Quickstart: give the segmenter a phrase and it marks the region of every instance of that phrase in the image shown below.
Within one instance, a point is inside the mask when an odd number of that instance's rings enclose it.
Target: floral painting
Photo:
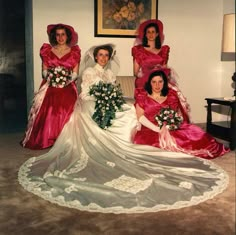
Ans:
[[[151,0],[95,0],[95,36],[104,36],[117,37],[121,36],[126,37],[135,37],[136,29],[138,28],[139,24],[146,20],[151,19],[157,19],[157,1]]]

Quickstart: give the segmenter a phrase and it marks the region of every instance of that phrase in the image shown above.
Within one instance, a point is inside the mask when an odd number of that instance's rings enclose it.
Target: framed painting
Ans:
[[[146,20],[151,19],[158,19],[158,0],[131,0],[133,1],[127,0],[94,0],[94,5],[95,13],[94,11],[95,23],[95,37],[136,37],[136,29],[138,28],[139,24]]]

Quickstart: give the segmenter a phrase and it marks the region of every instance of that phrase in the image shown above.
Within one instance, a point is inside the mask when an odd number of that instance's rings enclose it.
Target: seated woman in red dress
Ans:
[[[47,30],[50,44],[46,43],[43,44],[40,50],[40,54],[42,59],[43,77],[44,78],[38,91],[35,95],[29,115],[27,129],[23,140],[21,143],[23,147],[34,149],[43,149],[52,146],[60,133],[65,124],[69,119],[74,107],[78,94],[75,82],[79,68],[80,58],[81,58],[80,49],[77,43],[78,35],[71,26],[63,24],[57,24],[55,25],[48,25]]]
[[[204,158],[211,159],[222,155],[230,151],[224,145],[218,142],[210,135],[197,126],[189,123],[183,118],[180,102],[176,91],[168,87],[168,80],[164,71],[160,70],[156,70],[151,73],[147,82],[145,85],[146,94],[137,98],[136,101],[136,111],[138,120],[142,124],[140,130],[134,135],[134,143],[137,144],[149,145],[172,151],[182,152]]]

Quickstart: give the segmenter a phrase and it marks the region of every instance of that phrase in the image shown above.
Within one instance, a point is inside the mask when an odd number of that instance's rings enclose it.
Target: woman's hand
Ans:
[[[46,79],[48,74],[48,70],[46,69],[45,68],[42,72],[42,76],[45,80]]]
[[[161,148],[173,151],[177,151],[178,149],[176,142],[174,138],[174,137],[171,136],[169,131],[166,126],[167,125],[163,125],[160,131],[159,138],[160,146]]]
[[[141,78],[143,75],[143,73],[141,69],[140,69],[137,74],[136,76],[139,78]]]

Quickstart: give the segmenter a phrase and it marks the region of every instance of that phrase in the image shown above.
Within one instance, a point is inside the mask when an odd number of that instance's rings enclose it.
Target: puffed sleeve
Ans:
[[[180,101],[179,97],[176,91],[170,88],[168,93],[169,103],[170,108],[171,108],[181,113],[184,121],[189,123],[189,117],[182,105]]]
[[[164,64],[167,64],[168,63],[169,55],[170,47],[167,45],[163,45],[161,49],[161,54],[163,55],[161,55],[163,59]]]
[[[72,55],[74,60],[78,63],[80,63],[81,57],[81,50],[77,44],[75,47],[74,45],[71,49]]]
[[[170,88],[169,87],[168,94],[168,100],[170,108],[175,109],[173,110],[178,110],[179,106],[179,99],[177,95],[177,92],[174,90]]]
[[[90,67],[88,68],[84,71],[82,76],[81,91],[80,97],[83,99],[87,99],[91,97],[89,95],[90,87],[97,82],[96,75],[93,68]]]
[[[44,43],[40,49],[40,55],[43,62],[46,66],[48,66],[49,56],[49,54],[52,48],[50,44],[46,43]]]
[[[147,98],[147,94],[142,92],[142,93],[137,94],[135,100],[135,107],[137,104],[143,109],[144,109],[146,100]]]
[[[131,50],[133,58],[138,64],[141,64],[142,58],[142,54],[141,49],[142,51],[142,47],[141,45],[137,45],[137,46],[132,47],[132,52]]]

